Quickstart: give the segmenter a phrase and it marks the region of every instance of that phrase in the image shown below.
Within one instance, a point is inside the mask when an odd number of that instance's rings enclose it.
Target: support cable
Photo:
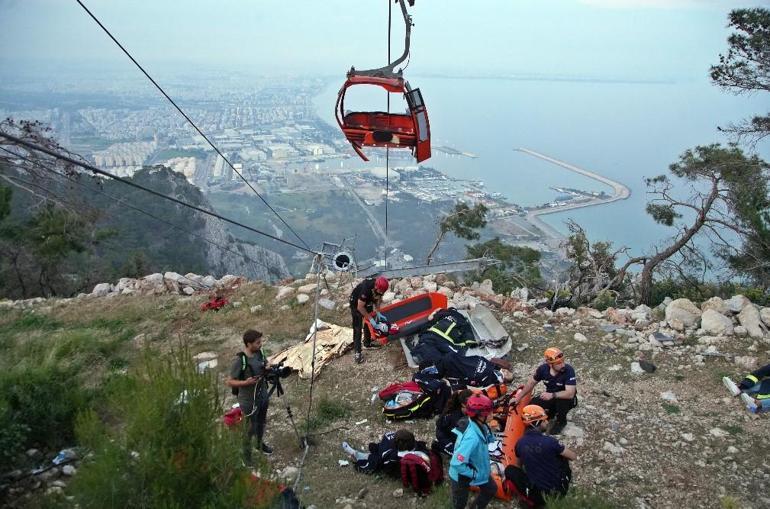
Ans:
[[[248,181],[241,173],[236,170],[234,166],[224,154],[219,150],[193,121],[149,74],[139,63],[112,34],[89,9],[85,6],[81,0],[75,0],[136,66],[187,121],[205,140],[212,148],[227,164],[253,192],[281,221],[304,246],[307,251],[310,251],[310,247],[270,204],[266,200]]]
[[[46,147],[32,143],[12,135],[0,131],[0,137],[4,138],[29,150],[41,152],[55,158],[85,169],[92,172],[144,191],[166,200],[173,202],[199,212],[216,218],[262,236],[266,237],[299,250],[315,255],[316,252],[286,240],[246,225],[216,213],[188,203],[173,197],[161,193],[121,177],[117,176],[86,163],[77,160],[71,157],[61,154]]]
[[[385,207],[385,241],[384,264],[384,269],[387,269],[387,261],[389,246],[389,232],[388,228],[389,224],[388,217],[389,193],[389,151],[390,147],[386,145],[386,184]],[[387,0],[388,4],[388,26],[387,49],[387,55],[388,65],[391,65],[391,42],[392,20],[392,4],[390,0]],[[390,119],[390,92],[386,90],[387,100],[387,118]]]
[[[102,190],[93,188],[84,184],[77,179],[63,174],[48,166],[2,147],[0,147],[1,150],[13,156],[18,158],[67,180],[89,192],[95,192],[102,195],[119,204],[167,225],[172,228],[198,238],[222,251],[231,253],[250,263],[254,263],[262,266],[269,271],[272,267],[263,262],[251,258],[244,254],[224,246],[210,239],[204,235],[199,234],[172,223],[145,210],[131,204],[124,199],[110,194]],[[29,184],[31,183],[22,179],[18,179],[14,177],[9,178]]]

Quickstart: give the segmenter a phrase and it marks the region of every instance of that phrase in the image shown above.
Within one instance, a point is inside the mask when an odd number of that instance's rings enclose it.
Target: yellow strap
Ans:
[[[770,394],[757,394],[753,396],[755,399],[760,400],[770,399]]]
[[[759,382],[758,378],[751,374],[750,374],[745,377],[745,378],[750,380],[751,381],[755,383],[757,383]]]

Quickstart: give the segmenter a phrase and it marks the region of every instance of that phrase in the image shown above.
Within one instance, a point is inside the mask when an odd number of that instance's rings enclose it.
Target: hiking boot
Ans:
[[[263,453],[268,455],[273,453],[273,449],[265,443],[262,443],[261,448],[261,450]]]
[[[730,393],[735,397],[740,396],[741,392],[737,385],[728,377],[723,377],[722,379],[723,383]]]
[[[740,396],[746,407],[749,412],[754,414],[758,413],[758,406],[755,400],[745,393],[741,393]]]
[[[363,347],[368,349],[372,349],[379,348],[382,346],[379,342],[374,342],[370,341],[364,341],[363,343]]]
[[[565,421],[561,422],[559,421],[555,421],[549,430],[549,434],[554,435],[559,435],[563,430],[566,426],[567,422]]]
[[[355,363],[360,364],[364,362],[364,358],[362,353],[360,352],[356,352],[354,357]]]

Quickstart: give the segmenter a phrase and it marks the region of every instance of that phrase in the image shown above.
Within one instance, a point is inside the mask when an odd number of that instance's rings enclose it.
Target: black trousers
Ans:
[[[363,322],[363,318],[357,309],[351,305],[351,311],[353,332],[354,350],[356,353],[360,353],[362,349],[361,338],[363,328],[364,341],[364,345],[369,346],[371,342],[371,334],[369,328],[364,326]],[[371,312],[373,308],[370,306],[366,307],[367,312]]]
[[[567,413],[577,405],[577,396],[570,399],[559,399],[553,398],[549,400],[543,400],[539,397],[533,398],[530,403],[531,404],[540,406],[547,412],[550,421],[555,418],[556,422],[562,423],[566,423],[567,419]]]
[[[544,496],[554,496],[561,497],[567,494],[571,478],[571,470],[565,459],[563,483],[562,488],[555,490],[541,490],[530,481],[526,473],[521,468],[511,465],[505,469],[505,478],[513,483],[518,491],[519,499],[531,508],[536,509],[544,508],[546,504]]]
[[[244,459],[249,463],[252,459],[252,437],[256,436],[257,442],[257,447],[261,448],[265,431],[267,414],[269,403],[269,399],[266,393],[257,396],[256,400],[252,399],[243,399],[239,398],[239,402],[241,409],[245,416],[248,415],[244,423],[243,451]]]
[[[451,493],[453,509],[465,509],[469,495],[471,478],[459,474],[458,481],[451,480]],[[484,509],[494,497],[497,492],[497,483],[490,477],[487,483],[479,486],[480,491],[469,507],[472,509]]]

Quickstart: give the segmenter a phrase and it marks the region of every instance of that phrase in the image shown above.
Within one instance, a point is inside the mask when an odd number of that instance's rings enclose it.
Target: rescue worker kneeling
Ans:
[[[531,507],[540,508],[545,506],[544,497],[550,495],[560,497],[566,495],[572,477],[569,461],[575,460],[577,456],[575,452],[567,448],[552,437],[544,434],[549,419],[543,408],[537,405],[526,405],[522,411],[522,419],[527,428],[524,434],[516,443],[515,450],[518,466],[509,465],[505,471],[506,482],[512,482],[520,499]]]

